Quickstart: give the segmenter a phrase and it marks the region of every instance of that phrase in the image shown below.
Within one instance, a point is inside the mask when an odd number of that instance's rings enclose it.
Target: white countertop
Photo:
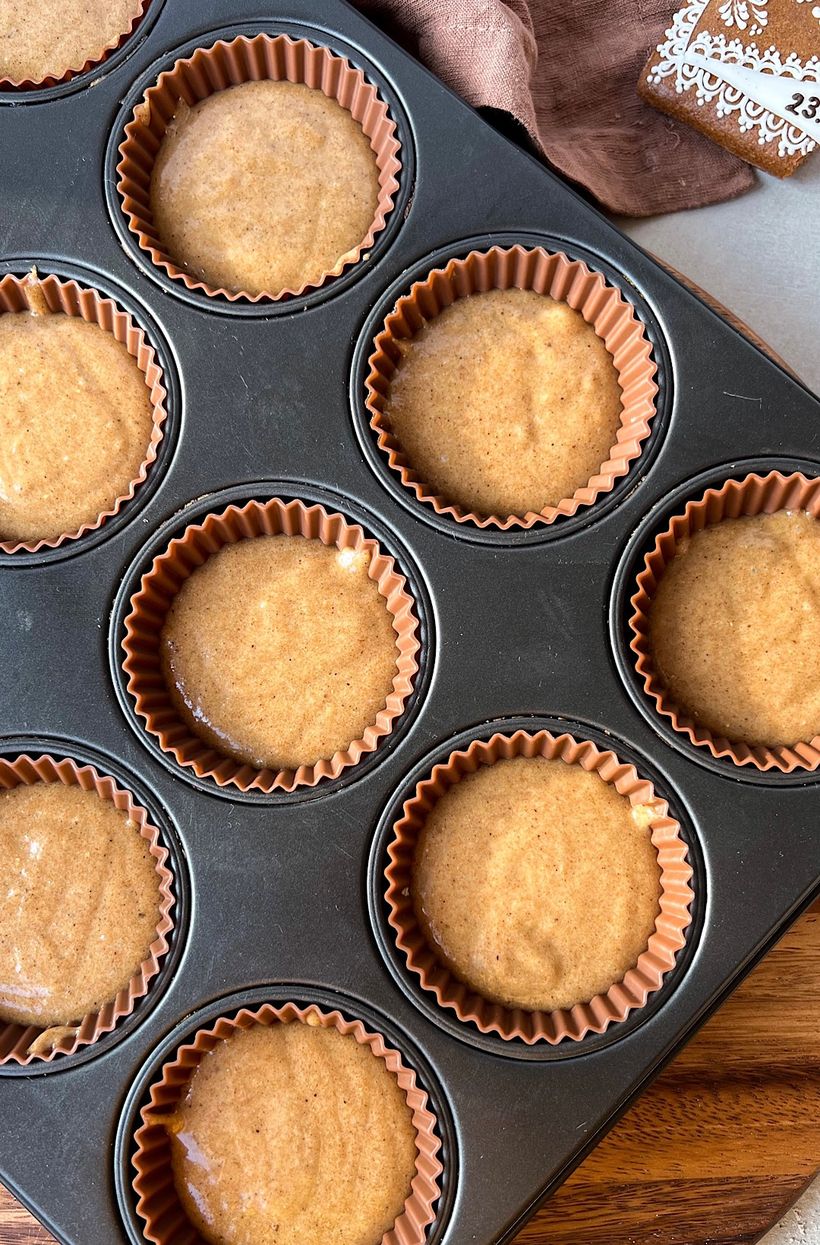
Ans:
[[[638,221],[618,220],[619,226],[643,247],[668,262],[726,305],[776,350],[812,390],[820,394],[820,152],[814,153],[790,180],[781,181],[761,173],[758,186],[743,196],[719,205]]]
[[[692,279],[739,316],[782,356],[808,386],[820,395],[820,151],[791,178],[783,181],[761,174],[758,186],[747,194],[723,204],[641,221],[618,221],[619,225],[639,244]],[[763,1241],[762,1245],[820,1245],[820,1177]]]

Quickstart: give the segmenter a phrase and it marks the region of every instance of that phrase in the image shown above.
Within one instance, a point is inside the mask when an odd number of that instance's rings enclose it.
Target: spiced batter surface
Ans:
[[[412,1113],[394,1076],[370,1049],[336,1030],[294,1021],[237,1031],[206,1054],[194,1072],[185,1097],[170,1129],[175,1185],[188,1216],[207,1241],[223,1245],[378,1245],[403,1211],[415,1171],[416,1147]]]
[[[566,304],[529,290],[492,290],[459,299],[430,320],[414,338],[397,341],[402,355],[387,396],[385,419],[417,477],[450,502],[483,516],[525,515],[568,498],[600,471],[616,441],[622,408],[620,387],[612,357],[590,324]]]
[[[3,902],[0,906],[0,1019],[9,1022],[45,1026],[72,1024],[97,1011],[126,985],[148,954],[160,917],[159,879],[149,845],[127,814],[93,792],[55,782],[24,785],[0,792],[0,868]]]
[[[17,81],[30,80],[35,83],[49,76],[58,78],[68,71],[81,69],[87,61],[97,59],[100,53],[129,31],[140,10],[140,0],[0,0],[0,76]]]
[[[25,312],[0,314],[0,539],[8,541],[35,541],[72,533],[111,509],[118,498],[128,494],[148,452],[153,420],[150,391],[136,362],[124,346],[100,326],[62,313],[35,315]]]
[[[645,806],[636,806],[593,773],[559,760],[517,757],[480,768],[451,787],[432,809],[417,843],[412,879],[413,900],[418,920],[430,946],[454,975],[490,1001],[531,1010],[566,1009],[589,999],[621,980],[646,948],[659,911],[660,872]]]
[[[673,703],[700,725],[721,737],[756,745],[792,745],[820,735],[820,523],[806,512],[780,512],[722,520],[680,543],[659,584],[650,612],[650,638],[654,665]]]
[[[261,768],[286,769],[328,758],[357,741],[385,707],[397,669],[398,652],[391,616],[375,582],[368,577],[369,556],[302,537],[261,536],[222,547],[185,581],[168,614],[162,637],[164,672],[178,711],[194,733],[220,751]]]
[[[154,220],[165,249],[179,267],[214,287],[254,294],[279,292],[317,281],[360,245],[375,218],[379,193],[377,160],[360,125],[337,101],[304,84],[266,80],[241,84],[220,91],[190,108],[183,103],[167,131],[152,173],[151,201]]]

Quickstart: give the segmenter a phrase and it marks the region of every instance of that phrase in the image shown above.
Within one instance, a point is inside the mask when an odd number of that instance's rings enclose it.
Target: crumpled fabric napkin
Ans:
[[[504,110],[517,119],[551,166],[584,189],[606,210],[630,216],[652,215],[728,199],[750,188],[755,176],[750,166],[693,130],[657,112],[638,98],[636,85],[642,67],[669,23],[677,0],[354,0],[357,8],[407,48],[473,106]]]

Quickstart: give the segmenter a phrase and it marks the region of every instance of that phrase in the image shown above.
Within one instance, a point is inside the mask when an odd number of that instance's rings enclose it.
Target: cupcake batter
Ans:
[[[296,1021],[238,1031],[207,1054],[193,1074],[185,1099],[172,1125],[171,1144],[175,1183],[187,1214],[206,1240],[216,1245],[320,1245],[338,1241],[348,1245],[377,1245],[402,1213],[415,1171],[416,1149],[412,1115],[396,1079],[381,1060],[351,1036]]]
[[[192,731],[218,750],[260,768],[284,769],[317,762],[349,747],[377,718],[392,691],[398,654],[392,618],[376,584],[368,575],[369,557],[303,537],[263,536],[224,546],[185,581],[168,614],[162,638],[164,671],[177,709]]]
[[[81,69],[88,60],[97,60],[103,50],[115,44],[131,27],[140,10],[140,0],[10,0],[0,0],[0,76],[17,81],[30,80],[36,83],[49,76],[60,77],[67,71]]]
[[[598,776],[562,761],[520,757],[484,766],[449,789],[431,811],[417,845],[412,882],[414,906],[429,945],[454,975],[489,1001],[530,1010],[554,1010],[587,1001],[622,979],[646,948],[659,911],[660,872],[644,806],[636,807]]]
[[[265,80],[229,87],[190,108],[183,104],[165,135],[152,175],[151,200],[154,221],[165,250],[181,268],[213,286],[239,292],[276,294],[320,279],[361,244],[375,218],[379,193],[377,160],[361,127],[338,102],[305,85]]]
[[[782,512],[722,520],[682,542],[662,578],[650,614],[650,638],[655,667],[674,704],[715,735],[755,745],[792,745],[820,735],[820,523],[805,512]]]
[[[124,812],[92,792],[55,782],[21,786],[0,792],[0,868],[4,898],[0,913],[0,1021],[41,1026],[72,1024],[99,1009],[125,987],[148,954],[160,918],[159,880],[148,843]]]
[[[526,515],[570,497],[599,472],[617,438],[622,406],[617,373],[611,356],[591,326],[567,304],[529,290],[508,289],[476,294],[458,300],[428,323],[414,338],[397,342],[403,354],[389,388],[384,417],[417,477],[449,502],[482,516]]]
[[[98,325],[60,313],[37,315],[25,312],[0,314],[0,541],[35,541],[72,533],[110,509],[117,498],[127,494],[143,463],[150,443],[153,416],[149,389],[136,363],[124,346]]]

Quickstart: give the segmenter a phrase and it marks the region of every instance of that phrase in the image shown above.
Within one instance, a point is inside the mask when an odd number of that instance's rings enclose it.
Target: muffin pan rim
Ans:
[[[108,215],[120,243],[132,263],[165,291],[198,310],[245,320],[265,320],[296,314],[325,304],[372,272],[393,244],[412,207],[416,170],[416,141],[409,113],[386,71],[366,51],[319,24],[303,23],[296,19],[261,19],[257,22],[244,22],[210,29],[163,53],[131,84],[109,128],[103,160],[103,185]],[[289,298],[233,301],[190,288],[157,267],[139,244],[125,216],[118,186],[121,143],[136,106],[162,73],[200,48],[209,48],[217,42],[258,34],[285,35],[322,45],[351,62],[376,89],[394,123],[399,144],[399,186],[385,224],[365,256],[319,286]]]
[[[637,672],[635,655],[630,646],[632,633],[628,620],[632,612],[630,601],[645,554],[652,547],[655,538],[684,507],[689,500],[697,500],[709,488],[752,474],[765,475],[772,471],[820,476],[820,460],[781,455],[763,455],[718,464],[684,480],[655,504],[642,518],[618,556],[609,591],[608,629],[610,650],[619,676],[632,702],[653,730],[688,761],[698,764],[724,779],[759,786],[785,789],[820,784],[820,769],[797,768],[789,772],[773,769],[761,770],[751,765],[739,765],[729,757],[715,757],[706,746],[693,744],[683,732],[674,728],[668,718],[660,713],[644,689],[644,678]]]
[[[555,541],[588,528],[617,509],[646,478],[661,453],[676,402],[673,358],[661,316],[638,284],[627,273],[590,248],[557,234],[528,230],[495,230],[452,240],[421,257],[408,267],[379,295],[358,330],[350,368],[349,409],[358,444],[379,484],[417,519],[447,535],[469,543],[507,548],[520,548]],[[452,259],[464,258],[473,251],[485,251],[494,246],[506,248],[518,245],[528,249],[540,247],[551,253],[560,252],[587,265],[592,273],[601,273],[607,285],[613,285],[633,308],[651,347],[651,356],[655,364],[655,411],[640,452],[614,486],[589,505],[582,505],[572,516],[560,516],[550,523],[537,523],[528,528],[478,527],[475,523],[459,521],[423,502],[403,483],[381,449],[365,403],[367,377],[375,341],[390,311],[412,285]]]
[[[203,793],[250,805],[296,804],[321,798],[346,788],[372,771],[411,733],[423,708],[436,666],[436,628],[434,601],[421,564],[400,537],[361,503],[325,488],[297,480],[268,480],[230,486],[194,499],[152,530],[150,538],[142,543],[119,578],[111,607],[108,631],[108,668],[120,709],[142,745],[176,777]],[[418,668],[406,706],[390,732],[379,741],[378,747],[332,779],[322,779],[313,787],[298,786],[292,791],[243,791],[231,783],[221,786],[211,778],[200,778],[161,747],[137,715],[122,664],[122,642],[132,594],[152,561],[172,540],[209,513],[224,510],[228,505],[274,497],[318,504],[361,527],[392,558],[405,580],[418,619]]]
[[[118,535],[151,503],[173,466],[182,429],[184,413],[183,394],[176,354],[166,333],[156,318],[139,298],[119,282],[81,264],[46,255],[13,255],[0,257],[0,278],[9,274],[23,277],[35,266],[41,278],[52,275],[62,282],[76,282],[82,289],[95,290],[128,314],[143,333],[147,344],[152,347],[161,371],[161,380],[166,392],[164,419],[156,456],[149,465],[146,476],[117,512],[83,533],[62,540],[53,547],[45,546],[34,552],[23,549],[13,553],[0,549],[0,569],[33,568],[55,564],[97,548],[107,540]]]
[[[0,755],[7,757],[47,754],[59,759],[68,757],[81,765],[90,764],[103,776],[111,776],[122,789],[129,791],[147,812],[160,834],[159,842],[168,850],[167,867],[171,870],[174,901],[172,912],[173,925],[168,935],[169,947],[144,996],[136,1001],[133,1010],[119,1021],[112,1030],[71,1054],[59,1054],[47,1061],[37,1060],[23,1065],[8,1063],[0,1064],[0,1078],[26,1078],[55,1075],[74,1070],[106,1054],[121,1041],[126,1039],[147,1020],[169,990],[185,952],[192,907],[192,890],[187,855],[175,821],[171,814],[142,778],[135,779],[128,766],[100,749],[68,737],[33,734],[0,736]]]
[[[409,1037],[398,1023],[348,991],[337,991],[305,982],[280,980],[267,984],[253,986],[218,996],[177,1020],[173,1027],[143,1060],[129,1084],[125,1098],[119,1109],[113,1148],[114,1183],[119,1216],[133,1245],[144,1245],[142,1222],[136,1211],[136,1198],[132,1183],[133,1134],[150,1086],[171,1054],[191,1039],[197,1030],[211,1026],[221,1015],[231,1015],[245,1008],[258,1008],[267,1001],[279,1006],[289,1001],[303,1007],[314,1003],[324,1010],[341,1012],[345,1019],[360,1020],[368,1030],[384,1036],[399,1053],[409,1068],[417,1072],[436,1120],[436,1133],[441,1143],[438,1155],[443,1170],[439,1178],[441,1193],[435,1205],[435,1219],[426,1232],[426,1245],[438,1245],[448,1229],[459,1186],[460,1146],[455,1115],[444,1084],[414,1038]]]
[[[367,860],[367,904],[371,931],[379,953],[394,980],[414,1007],[450,1036],[479,1049],[508,1059],[546,1064],[581,1058],[630,1037],[661,1010],[688,973],[699,946],[710,894],[699,823],[674,780],[619,733],[612,733],[587,721],[546,714],[504,716],[480,722],[436,743],[395,783],[373,830]],[[650,995],[644,1007],[633,1009],[624,1020],[609,1025],[603,1032],[551,1045],[542,1041],[529,1044],[520,1039],[480,1031],[474,1024],[460,1020],[450,1008],[439,1005],[432,993],[422,987],[416,974],[408,967],[404,953],[396,945],[395,932],[388,920],[388,905],[385,898],[387,851],[402,804],[437,764],[444,763],[453,752],[467,749],[474,739],[488,740],[497,733],[509,735],[519,730],[534,733],[543,729],[557,735],[567,733],[579,740],[589,739],[603,751],[613,751],[619,760],[635,766],[639,776],[652,782],[657,794],[669,803],[670,813],[680,824],[680,835],[687,846],[692,875],[690,885],[694,893],[683,947],[677,953],[674,967],[665,974],[662,985]]]

